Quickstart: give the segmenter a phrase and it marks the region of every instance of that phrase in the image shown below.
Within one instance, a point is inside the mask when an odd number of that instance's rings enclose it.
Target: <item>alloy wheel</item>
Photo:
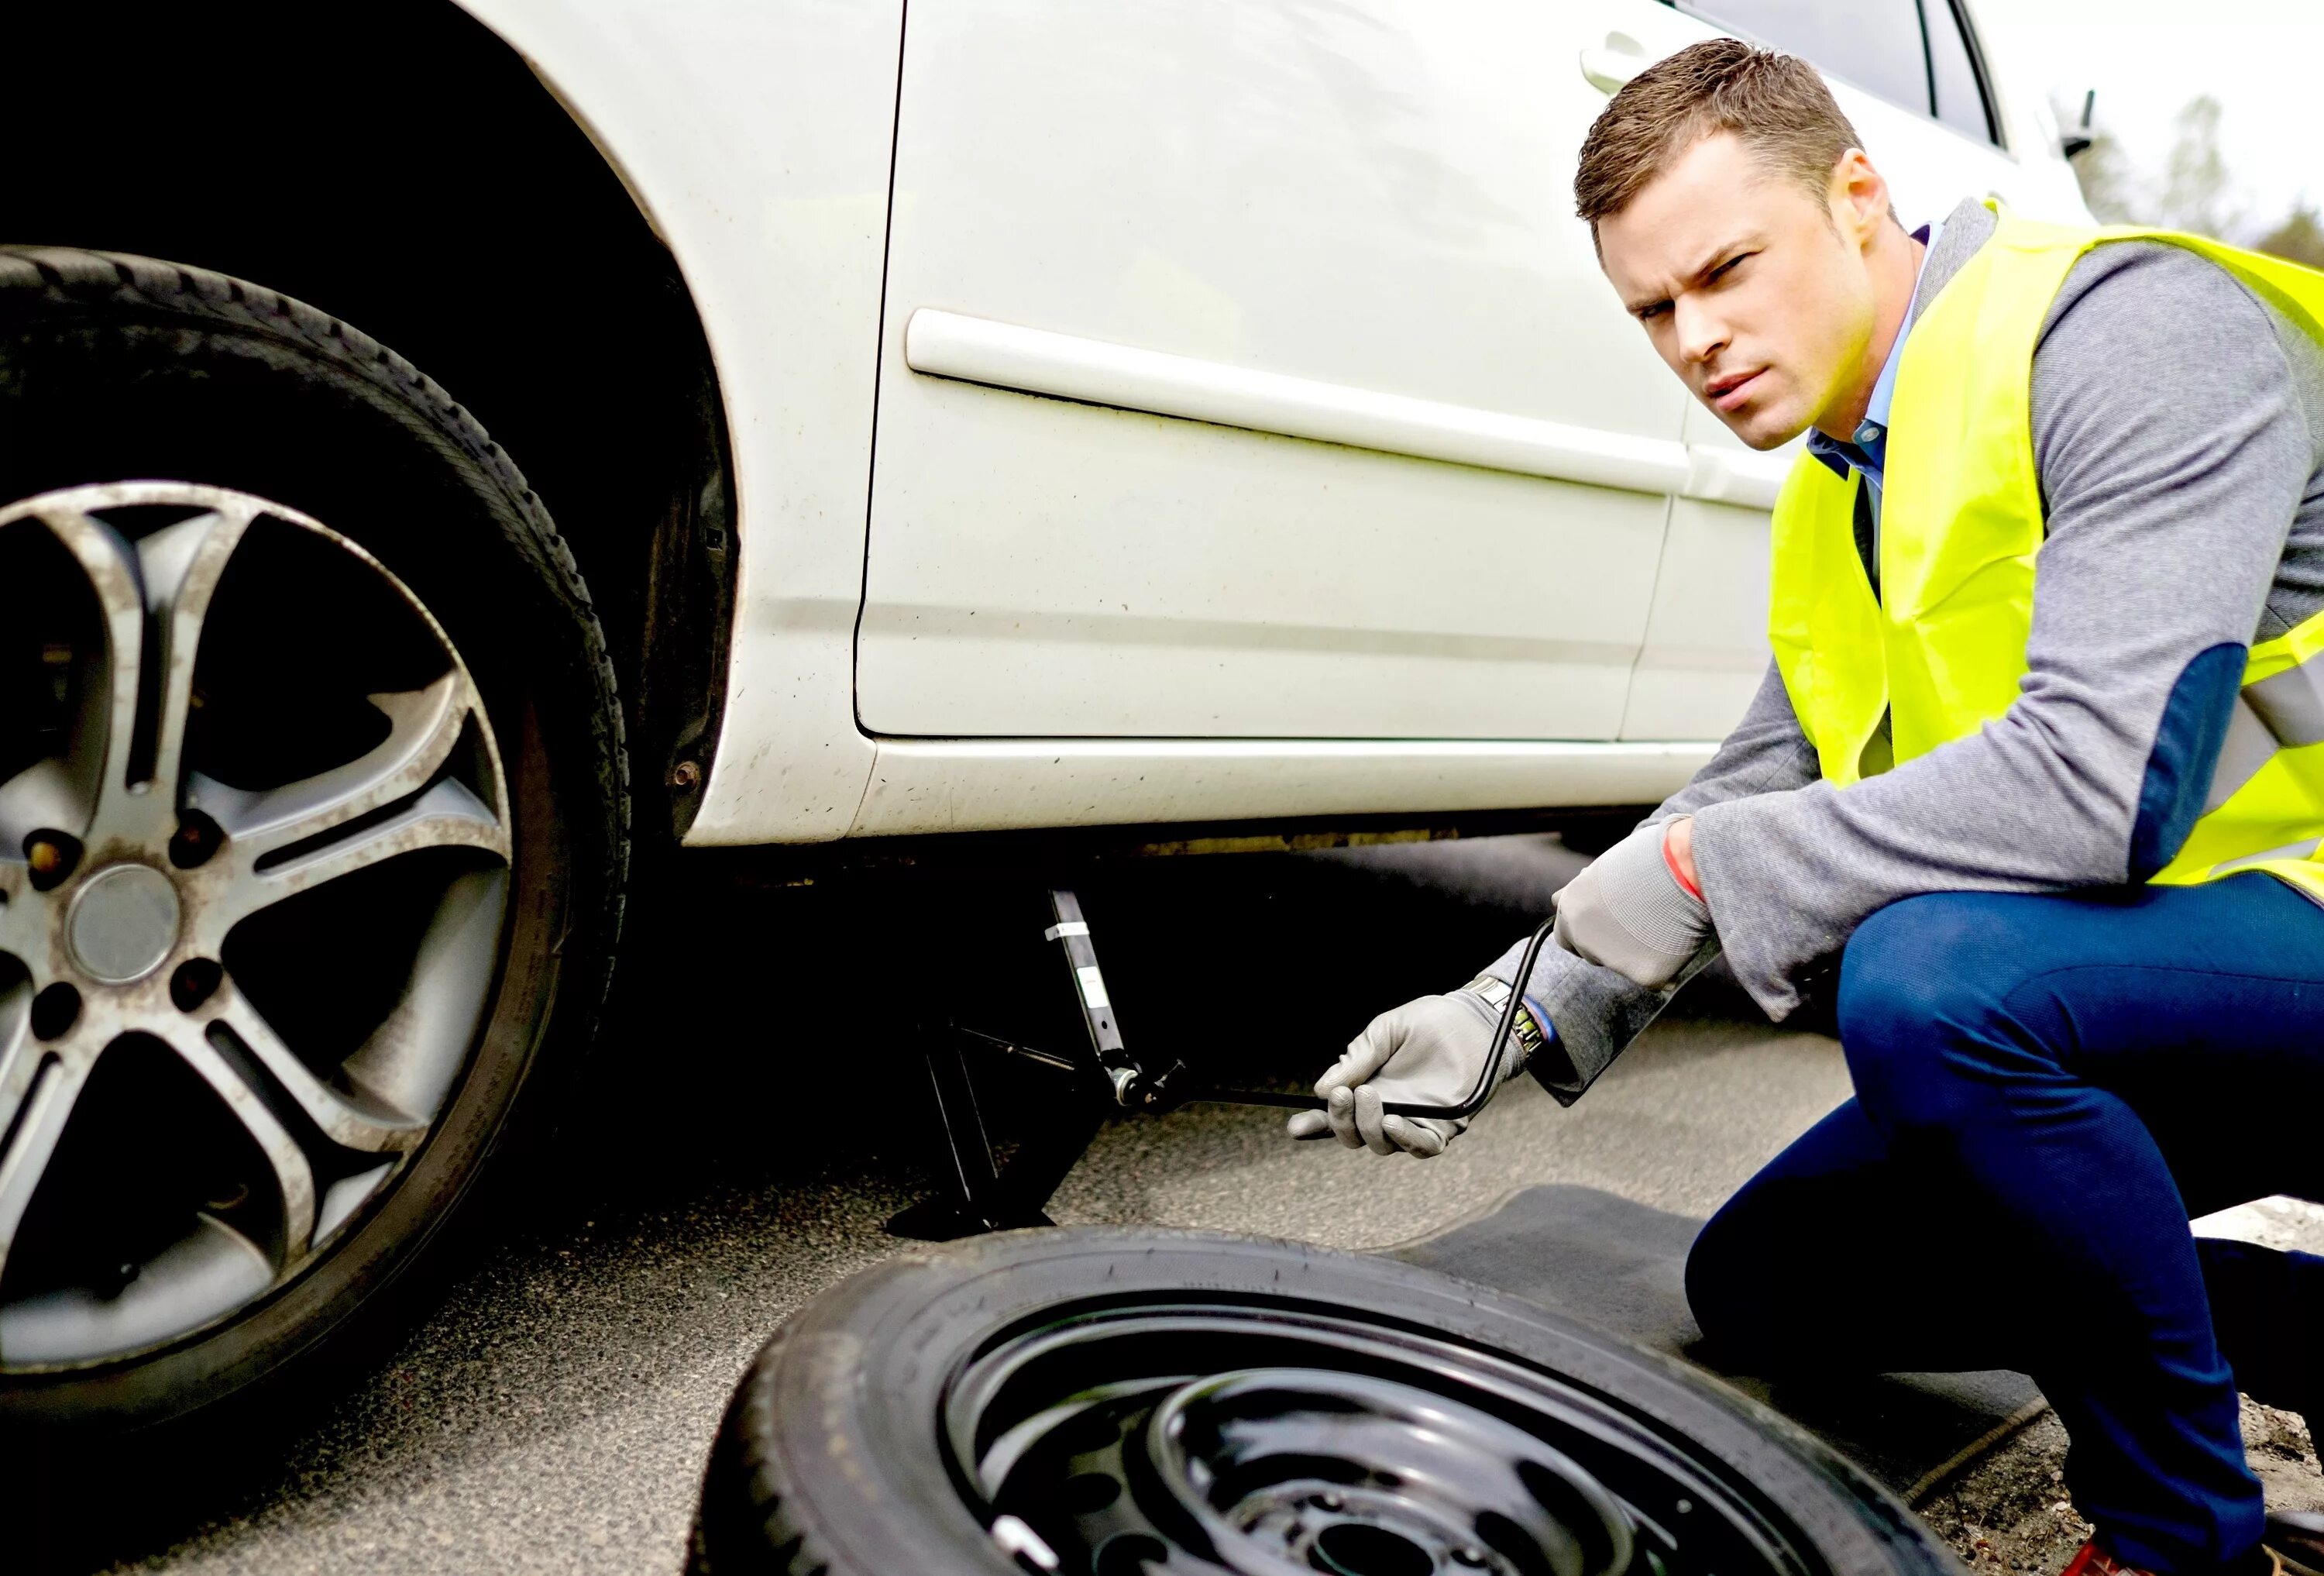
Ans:
[[[499,749],[474,681],[444,631],[402,583],[361,548],[309,516],[247,494],[192,484],[135,482],[52,492],[0,509],[0,581],[19,608],[0,644],[0,1375],[98,1366],[166,1346],[231,1320],[310,1270],[411,1164],[459,1085],[493,995],[505,916],[512,844]]]

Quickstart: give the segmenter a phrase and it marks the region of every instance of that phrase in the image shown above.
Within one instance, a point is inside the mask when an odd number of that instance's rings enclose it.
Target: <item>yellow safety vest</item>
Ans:
[[[2128,226],[2061,227],[2020,218],[1991,203],[1998,227],[1929,304],[1904,345],[1895,385],[1884,481],[1877,598],[1857,550],[1853,518],[1859,475],[1840,476],[1810,454],[1797,460],[1774,509],[1770,637],[1790,700],[1828,781],[1842,788],[1864,776],[1866,748],[1888,716],[1894,762],[1912,760],[2000,717],[2016,697],[2025,673],[2043,515],[2034,453],[2030,404],[2033,355],[2043,320],[2073,263],[2093,245],[2144,238],[2185,246],[2218,263],[2324,343],[2324,272],[2194,235]],[[2324,613],[2253,649],[2203,816],[2155,882],[2188,885],[2248,870],[2266,871],[2324,899]]]

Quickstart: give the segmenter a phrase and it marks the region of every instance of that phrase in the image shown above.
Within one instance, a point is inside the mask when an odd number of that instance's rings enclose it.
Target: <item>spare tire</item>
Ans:
[[[1500,1294],[1387,1258],[1222,1234],[1102,1228],[1002,1233],[899,1257],[811,1301],[760,1352],[730,1407],[708,1465],[690,1568],[705,1576],[767,1571],[823,1576],[1116,1576],[1227,1570],[1250,1576],[1557,1576],[1957,1571],[1951,1553],[1885,1489],[1781,1418],[1676,1364]]]

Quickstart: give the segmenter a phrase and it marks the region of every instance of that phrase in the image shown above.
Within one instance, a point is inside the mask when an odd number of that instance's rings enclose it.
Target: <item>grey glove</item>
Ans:
[[[1499,1014],[1480,994],[1465,990],[1418,998],[1376,1018],[1314,1087],[1329,1102],[1326,1111],[1303,1111],[1290,1117],[1286,1129],[1294,1138],[1313,1138],[1330,1133],[1347,1147],[1367,1147],[1382,1156],[1402,1151],[1422,1158],[1436,1156],[1468,1125],[1466,1120],[1416,1119],[1381,1113],[1384,1100],[1452,1106],[1468,1099],[1491,1046]],[[1521,1070],[1523,1055],[1513,1033],[1493,1082],[1495,1087]]]
[[[1708,907],[1681,886],[1665,859],[1665,824],[1640,826],[1598,858],[1556,894],[1554,939],[1568,951],[1583,959],[1617,971],[1644,988],[1662,988],[1676,978],[1712,932]]]

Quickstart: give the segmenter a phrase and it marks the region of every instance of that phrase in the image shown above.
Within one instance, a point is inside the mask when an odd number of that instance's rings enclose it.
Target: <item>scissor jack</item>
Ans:
[[[923,1037],[945,1163],[940,1193],[894,1215],[886,1225],[890,1234],[938,1241],[1005,1229],[1051,1225],[1046,1204],[1096,1137],[1109,1111],[1117,1109],[1158,1114],[1185,1103],[1212,1102],[1292,1109],[1322,1109],[1324,1101],[1314,1094],[1204,1086],[1180,1057],[1148,1064],[1126,1049],[1086,919],[1074,890],[1053,888],[1048,894],[1053,920],[1042,937],[1060,945],[1086,1031],[1088,1051],[1084,1056],[1063,1055],[954,1022]],[[1089,1092],[1070,1116],[1037,1132],[1021,1143],[1005,1168],[996,1164],[977,1100],[970,1055],[1017,1057],[1065,1074]],[[1503,1008],[1494,1043],[1469,1097],[1455,1106],[1385,1101],[1385,1114],[1462,1120],[1487,1101],[1521,999],[1513,991]],[[1527,980],[1552,924],[1545,920],[1524,952],[1517,977]]]

